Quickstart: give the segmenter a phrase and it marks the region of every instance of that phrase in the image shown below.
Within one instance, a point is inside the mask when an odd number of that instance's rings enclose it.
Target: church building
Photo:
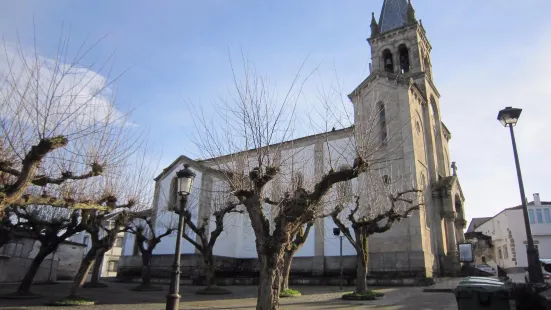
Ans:
[[[414,185],[424,191],[425,205],[406,219],[396,224],[388,232],[373,235],[369,240],[369,274],[375,276],[382,274],[414,278],[456,275],[460,267],[457,252],[457,244],[464,240],[463,234],[466,226],[464,207],[465,199],[458,178],[455,163],[451,161],[448,145],[452,134],[443,122],[440,107],[440,94],[432,74],[431,53],[432,48],[422,23],[417,18],[410,0],[384,0],[379,20],[373,14],[371,22],[371,35],[367,40],[371,49],[372,60],[369,76],[349,94],[349,98],[354,108],[354,123],[352,127],[335,130],[286,142],[281,155],[286,152],[307,159],[302,166],[304,177],[316,178],[342,163],[352,163],[355,157],[354,149],[347,146],[360,144],[356,129],[371,125],[374,119],[378,120],[378,132],[373,138],[380,142],[381,150],[391,150],[396,159],[392,170],[411,174]],[[316,221],[304,245],[294,257],[292,271],[313,276],[329,276],[338,274],[339,262],[339,237],[332,235],[335,225],[329,216]],[[212,160],[193,160],[182,154],[156,178],[154,209],[159,212],[166,209],[170,183],[185,162],[197,173],[194,185],[199,190],[191,196],[197,205],[197,218],[208,218],[212,196],[207,195],[222,181],[212,171]],[[243,270],[254,264],[256,257],[255,238],[247,214],[232,214],[231,221],[216,243],[214,250],[220,270]],[[176,234],[164,238],[154,251],[153,271],[163,269],[170,270]],[[126,234],[123,255],[119,264],[119,273],[142,266],[132,235]],[[201,259],[192,258],[199,254],[190,243],[182,241],[183,262],[183,273],[193,277],[193,267],[201,265]],[[344,238],[345,269],[354,274],[356,252]],[[176,214],[157,216],[157,229],[162,230],[162,222]],[[330,150],[338,150],[339,158]]]

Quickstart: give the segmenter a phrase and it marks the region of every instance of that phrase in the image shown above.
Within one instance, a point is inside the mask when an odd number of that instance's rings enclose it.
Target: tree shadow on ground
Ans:
[[[348,287],[341,291],[336,287],[294,286],[293,288],[301,291],[304,296],[293,298],[281,298],[281,309],[367,309],[397,309],[401,310],[410,309],[458,309],[449,306],[456,303],[453,294],[437,293],[422,293],[420,288],[379,288],[375,289],[387,293],[384,298],[374,301],[345,301],[339,298],[342,294],[352,291],[353,287]],[[139,309],[160,309],[165,302],[168,289],[168,285],[158,284],[164,289],[160,291],[144,292],[131,291],[139,283],[104,282],[110,287],[98,289],[80,289],[77,295],[97,301],[98,308],[111,309],[118,305],[130,304],[140,305]],[[196,295],[195,292],[204,287],[184,285],[180,287],[181,298],[181,309],[255,309],[257,286],[223,286],[232,292],[231,295],[210,296],[206,295]],[[70,282],[63,282],[58,285],[44,286],[33,286],[33,292],[44,295],[42,299],[28,300],[8,300],[0,299],[0,308],[11,309],[18,307],[43,307],[50,302],[66,297],[69,290]],[[15,291],[17,285],[5,285],[0,285],[0,294],[7,294]]]

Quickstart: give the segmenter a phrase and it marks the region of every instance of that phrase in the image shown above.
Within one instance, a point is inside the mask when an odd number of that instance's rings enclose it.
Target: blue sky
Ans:
[[[308,57],[305,72],[318,66],[323,80],[330,79],[334,67],[345,91],[351,91],[367,76],[370,51],[367,41],[372,10],[380,13],[382,0],[252,1],[107,1],[0,1],[0,31],[5,41],[15,43],[17,30],[24,46],[31,47],[35,30],[39,54],[46,57],[53,56],[62,29],[70,30],[72,43],[78,46],[87,36],[92,41],[109,35],[89,56],[89,61],[115,55],[115,73],[129,69],[117,84],[117,104],[126,107],[138,107],[133,116],[133,122],[142,126],[148,126],[155,145],[163,150],[162,165],[166,165],[179,155],[193,153],[194,148],[183,133],[194,127],[185,125],[186,111],[184,100],[207,106],[231,85],[229,57],[240,57],[241,50],[278,88],[284,88],[294,76],[301,63]],[[468,217],[489,216],[520,202],[508,132],[495,119],[498,110],[509,105],[525,109],[516,129],[528,200],[534,192],[539,192],[543,200],[551,200],[548,164],[545,160],[551,151],[550,139],[551,95],[551,58],[546,55],[551,48],[551,1],[545,0],[459,0],[413,0],[418,17],[422,20],[433,48],[432,59],[435,83],[441,94],[442,119],[452,132],[451,158],[458,163],[460,179],[467,199],[466,208]],[[303,109],[308,111],[308,102],[304,100]]]

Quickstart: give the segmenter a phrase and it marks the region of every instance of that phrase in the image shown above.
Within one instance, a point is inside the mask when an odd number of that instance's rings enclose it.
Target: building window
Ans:
[[[114,246],[117,247],[122,247],[123,243],[123,238],[121,237],[117,237],[115,240]]]
[[[499,259],[503,259],[502,253],[502,249],[500,248],[498,248],[498,257]]]
[[[544,209],[545,222],[547,223],[551,223],[551,214],[549,208],[545,208],[547,209]]]
[[[416,132],[419,134],[421,134],[421,127],[419,121],[416,121],[415,128],[416,128]]]
[[[119,261],[109,261],[108,266],[108,271],[111,272],[117,272],[118,262]]]
[[[386,113],[384,104],[380,101],[378,104],[379,117],[380,133],[381,140],[382,144],[387,142]]]
[[[504,258],[507,259],[508,259],[508,250],[506,245],[503,246],[503,250]]]
[[[543,219],[542,210],[540,209],[536,209],[537,221],[538,225],[539,224],[543,223]]]
[[[386,175],[383,175],[382,177],[383,183],[387,185],[391,183],[391,179],[390,176]]]
[[[534,211],[533,209],[529,209],[528,211],[529,215],[530,224],[535,224],[535,218]]]

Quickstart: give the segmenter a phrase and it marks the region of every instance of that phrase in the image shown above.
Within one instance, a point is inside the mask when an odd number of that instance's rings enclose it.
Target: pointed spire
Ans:
[[[407,10],[408,24],[413,25],[411,24],[416,24],[417,22],[415,15],[415,11],[412,5],[411,0],[408,0],[408,8]]]
[[[371,38],[378,36],[380,33],[380,29],[375,18],[374,12],[372,12],[371,30]]]
[[[408,24],[408,0],[384,0],[379,22],[380,32],[382,33],[396,29]]]

